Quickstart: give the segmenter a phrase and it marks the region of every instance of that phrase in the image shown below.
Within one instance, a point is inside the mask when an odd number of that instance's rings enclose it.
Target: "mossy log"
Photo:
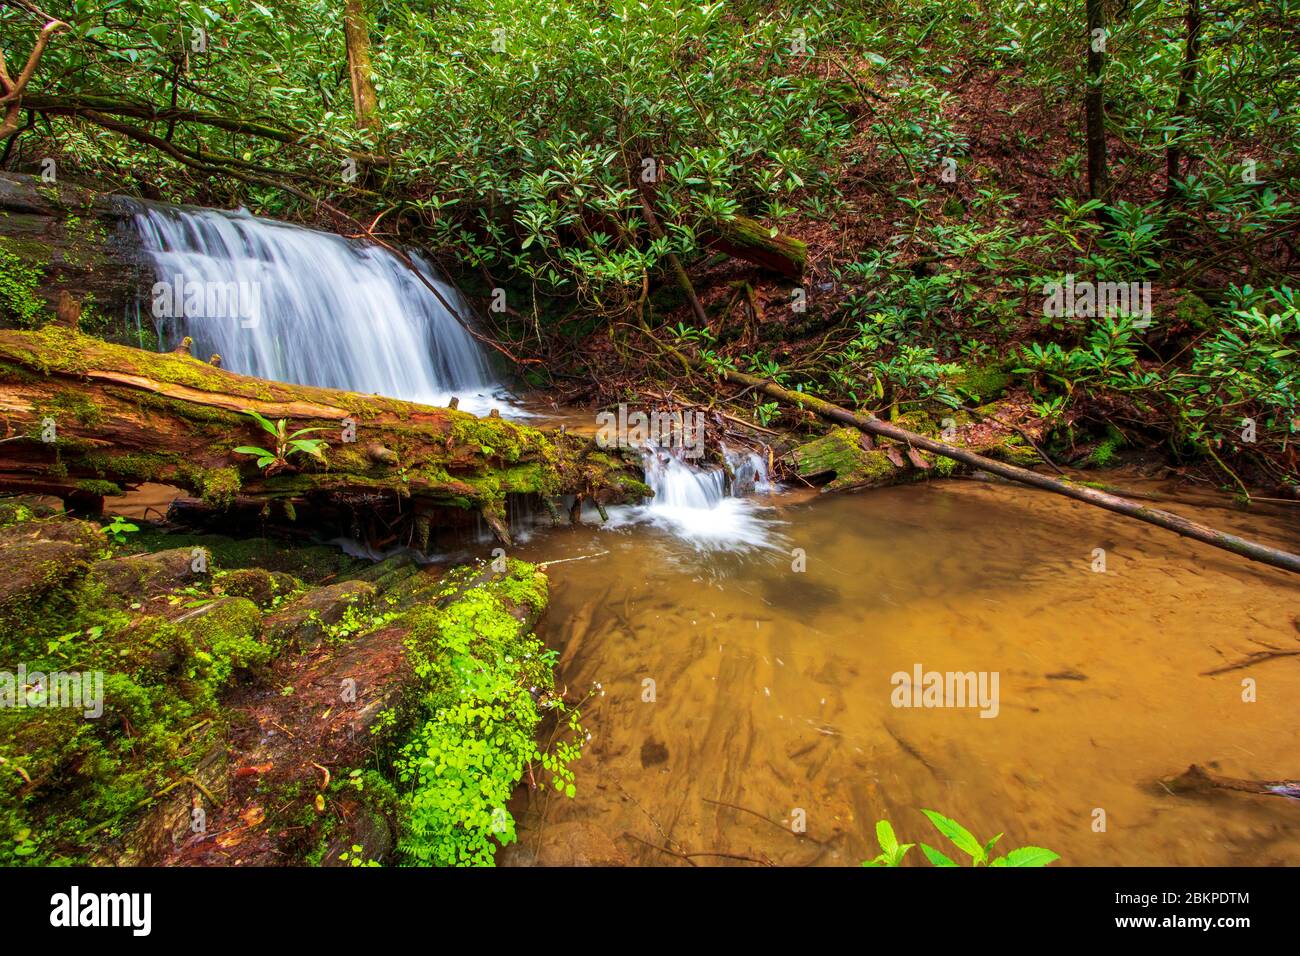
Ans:
[[[204,500],[215,512],[253,510],[263,516],[302,523],[305,517],[344,522],[343,531],[377,545],[408,544],[418,524],[452,525],[477,512],[507,542],[506,501],[515,496],[572,497],[604,504],[635,501],[649,494],[634,463],[598,448],[591,439],[379,396],[268,381],[232,373],[181,352],[161,354],[104,342],[71,329],[49,326],[34,332],[0,331],[0,491],[54,495],[81,506],[148,481],[175,485]],[[289,454],[287,467],[260,469],[255,456],[235,452],[240,445],[274,449],[275,439],[245,413],[250,410],[272,419],[288,419],[290,432],[309,427],[329,445],[322,463],[304,454]]]
[[[803,241],[779,233],[775,235],[759,221],[743,216],[738,216],[733,219],[715,224],[713,233],[707,237],[709,246],[734,257],[739,258],[776,273],[796,279],[802,276],[807,258],[807,247]]]

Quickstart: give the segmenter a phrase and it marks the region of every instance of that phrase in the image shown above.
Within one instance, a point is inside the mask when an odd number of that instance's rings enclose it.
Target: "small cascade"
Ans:
[[[773,547],[778,539],[773,526],[780,524],[767,516],[765,507],[751,495],[767,495],[775,490],[769,480],[766,460],[756,453],[723,448],[723,456],[728,467],[696,467],[674,452],[649,445],[642,450],[646,484],[655,492],[654,496],[638,507],[611,509],[611,523],[617,526],[627,524],[649,524],[668,532],[690,544],[698,550],[747,550]]]
[[[133,218],[158,279],[151,301],[161,348],[171,349],[186,335],[193,339],[195,356],[221,355],[225,369],[280,381],[377,394],[443,406],[455,395],[462,409],[479,413],[507,405],[480,346],[456,318],[402,261],[382,247],[239,212],[143,205]],[[468,314],[456,289],[441,280],[424,261],[412,257],[422,273],[462,315]]]

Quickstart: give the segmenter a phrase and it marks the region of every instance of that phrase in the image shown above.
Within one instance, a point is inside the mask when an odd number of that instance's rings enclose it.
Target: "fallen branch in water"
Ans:
[[[885,421],[868,412],[854,412],[805,392],[793,392],[774,383],[742,372],[724,370],[720,373],[727,381],[759,390],[771,397],[796,407],[809,409],[825,419],[856,427],[861,430],[958,461],[971,467],[1016,482],[1049,491],[1145,522],[1264,564],[1300,573],[1300,556],[1219,531],[1172,513],[1153,508],[1079,484],[1054,478],[985,457],[969,450],[912,432]],[[695,367],[705,368],[697,361]]]
[[[1300,650],[1275,651],[1260,651],[1252,653],[1245,658],[1236,662],[1203,672],[1198,676],[1212,676],[1245,668],[1271,659],[1295,656],[1300,656]]]
[[[1266,781],[1227,777],[1211,773],[1198,765],[1192,764],[1184,773],[1161,782],[1171,793],[1207,792],[1214,789],[1223,789],[1256,794],[1283,796],[1293,799],[1300,798],[1300,782],[1293,780]]]

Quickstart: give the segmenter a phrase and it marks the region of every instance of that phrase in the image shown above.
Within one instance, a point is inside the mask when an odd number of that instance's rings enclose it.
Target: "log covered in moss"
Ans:
[[[746,216],[737,216],[730,220],[717,223],[708,239],[710,247],[787,277],[796,279],[802,276],[807,258],[807,247],[803,241],[780,233],[775,234],[760,222]]]
[[[255,508],[261,515],[296,520],[307,514],[348,523],[375,545],[422,543],[428,529],[477,512],[506,541],[506,502],[514,496],[572,496],[605,504],[636,500],[649,494],[633,464],[600,449],[589,439],[384,397],[268,381],[228,372],[182,352],[161,354],[103,342],[70,329],[49,326],[34,332],[0,331],[0,491],[54,495],[82,505],[148,481],[179,486],[218,512]],[[275,449],[275,440],[247,412],[288,421],[288,430],[319,428],[305,437],[327,441],[324,463],[300,453],[287,455],[288,466],[258,467],[256,456],[235,452],[241,445]]]

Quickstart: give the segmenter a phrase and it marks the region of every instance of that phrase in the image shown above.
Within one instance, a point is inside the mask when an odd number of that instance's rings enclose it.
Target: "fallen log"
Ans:
[[[1300,573],[1300,556],[1219,531],[1172,513],[1153,508],[1080,484],[1047,476],[1013,465],[996,461],[966,449],[901,428],[868,412],[854,412],[804,392],[793,392],[767,380],[741,372],[724,370],[721,374],[727,381],[753,389],[786,403],[809,410],[828,420],[853,426],[865,432],[955,460],[976,469],[1016,482],[1049,491],[1170,530],[1178,534],[1258,562]]]
[[[341,523],[341,532],[369,540],[409,543],[426,540],[428,527],[472,523],[476,512],[507,543],[506,502],[515,497],[547,498],[569,495],[601,505],[639,500],[649,494],[634,464],[599,448],[591,439],[379,396],[273,382],[232,373],[179,351],[161,354],[104,342],[70,329],[48,326],[33,332],[0,331],[0,492],[54,495],[93,513],[96,503],[147,481],[174,485],[203,500],[217,514],[259,513],[268,518],[300,522],[306,516]],[[248,413],[289,421],[288,433],[310,427],[327,445],[323,460],[289,450],[263,469],[256,456],[235,451],[244,445],[277,450],[277,442]]]
[[[707,243],[713,249],[744,260],[776,273],[796,279],[802,276],[806,264],[807,248],[803,241],[778,233],[774,236],[771,230],[758,221],[744,216],[737,216],[730,220],[715,224],[712,233],[706,237]]]

